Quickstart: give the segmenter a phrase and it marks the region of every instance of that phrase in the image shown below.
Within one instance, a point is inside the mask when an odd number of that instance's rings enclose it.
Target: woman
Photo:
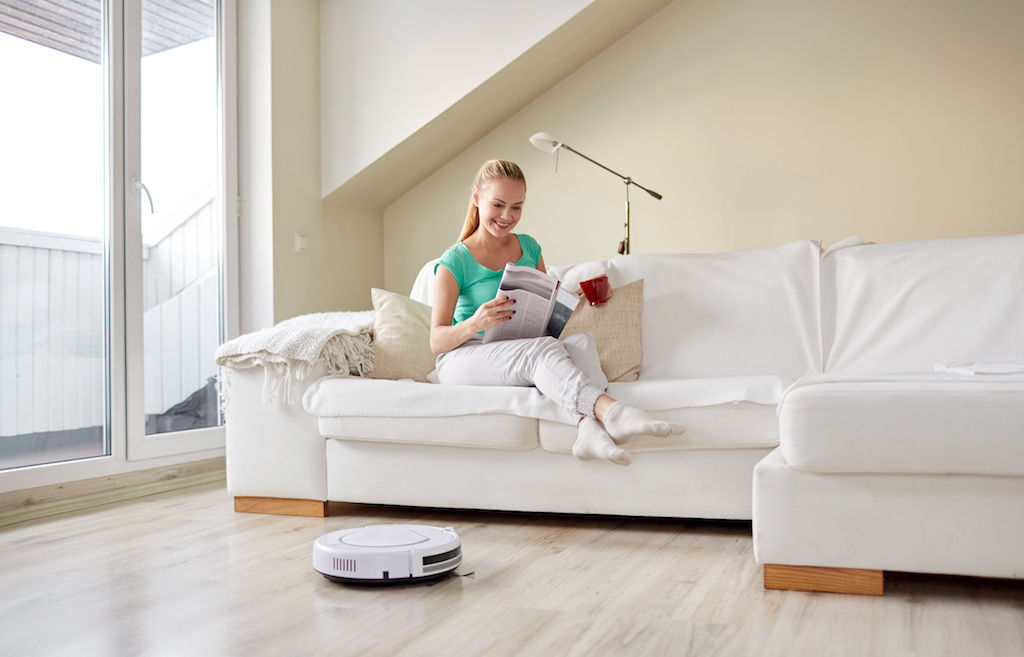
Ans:
[[[548,337],[482,343],[481,332],[511,318],[515,311],[514,300],[496,294],[505,263],[509,262],[546,271],[539,244],[527,235],[513,233],[520,219],[527,189],[523,172],[514,162],[493,159],[482,166],[474,182],[466,219],[458,243],[444,253],[435,269],[435,286],[429,345],[437,357],[437,373],[441,384],[536,386],[541,393],[570,411],[577,418],[578,434],[572,453],[579,459],[602,458],[625,466],[633,461],[629,453],[618,445],[639,434],[666,436],[684,432],[681,426],[655,419],[646,412],[617,401],[604,393],[608,382],[601,371],[596,346],[588,335],[572,336],[563,341]]]

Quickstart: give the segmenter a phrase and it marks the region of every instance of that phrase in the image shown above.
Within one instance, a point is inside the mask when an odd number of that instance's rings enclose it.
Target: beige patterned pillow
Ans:
[[[590,335],[597,344],[602,370],[610,382],[637,381],[642,361],[641,320],[643,297],[643,278],[614,289],[609,300],[600,306],[592,306],[582,297],[560,337],[584,333]]]
[[[435,368],[435,357],[430,348],[429,342],[431,307],[402,295],[382,289],[372,288],[371,293],[373,306],[375,310],[373,344],[373,368],[363,376],[380,379],[412,379],[426,383],[427,375]]]

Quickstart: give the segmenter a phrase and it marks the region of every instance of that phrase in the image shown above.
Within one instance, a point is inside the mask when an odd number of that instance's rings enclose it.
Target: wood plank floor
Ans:
[[[1024,581],[888,575],[884,598],[764,590],[752,553],[749,523],[555,516],[332,505],[332,517],[321,519],[235,513],[222,483],[201,486],[0,528],[0,654],[89,656],[184,655],[459,655],[618,655],[859,656],[1024,655]],[[382,522],[413,522],[454,527],[461,536],[465,558],[458,572],[475,574],[445,579],[436,584],[391,588],[350,587],[329,582],[311,569],[312,542],[327,531]]]

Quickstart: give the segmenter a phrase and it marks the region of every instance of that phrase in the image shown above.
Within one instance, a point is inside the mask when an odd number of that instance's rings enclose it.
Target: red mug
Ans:
[[[600,276],[580,282],[580,286],[584,294],[592,306],[600,305],[606,302],[610,295],[610,287],[607,275],[600,275]]]

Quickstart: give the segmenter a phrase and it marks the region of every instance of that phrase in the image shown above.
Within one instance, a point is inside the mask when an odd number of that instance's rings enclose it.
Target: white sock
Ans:
[[[584,417],[578,428],[578,434],[572,452],[577,459],[586,460],[597,458],[610,461],[620,465],[629,465],[632,461],[631,455],[625,450],[617,446],[601,424],[596,419],[589,417]]]
[[[602,420],[605,429],[615,443],[619,446],[634,436],[642,434],[666,437],[684,433],[684,426],[677,424],[658,420],[645,411],[627,405],[620,401],[616,401],[607,409]]]

